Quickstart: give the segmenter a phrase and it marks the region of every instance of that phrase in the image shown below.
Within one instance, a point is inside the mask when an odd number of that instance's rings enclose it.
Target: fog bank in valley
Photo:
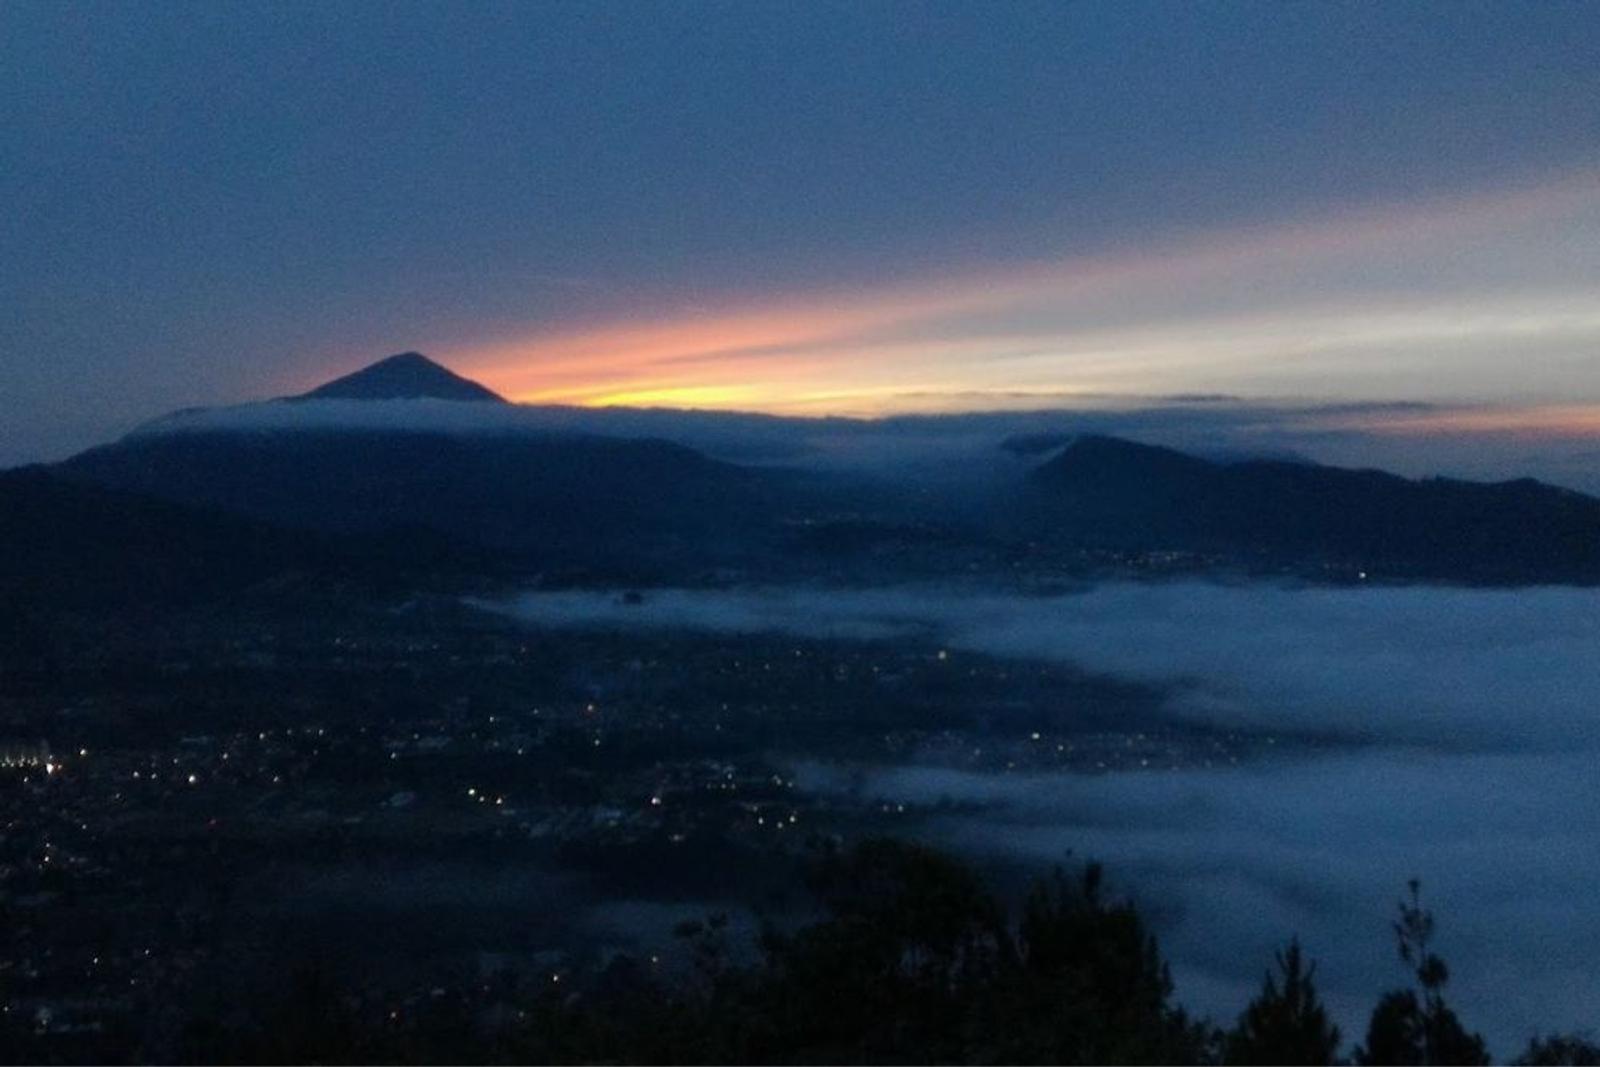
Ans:
[[[1590,905],[1600,877],[1600,807],[1592,799],[1600,726],[1600,592],[1559,588],[1505,591],[1413,587],[1348,589],[1111,583],[1070,595],[1030,597],[972,589],[913,587],[870,590],[772,589],[649,592],[640,605],[588,592],[532,594],[497,606],[542,625],[682,626],[720,632],[771,631],[840,638],[916,637],[958,650],[1071,662],[1085,669],[1162,685],[1172,712],[1205,723],[1347,735],[1360,744],[1320,750],[1293,749],[1273,761],[1226,770],[1156,771],[1115,775],[987,774],[917,766],[846,768],[801,763],[803,786],[927,804],[947,798],[977,804],[917,823],[922,833],[966,852],[1046,867],[1068,855],[1097,858],[1155,914],[1185,1002],[1222,1017],[1243,1006],[1279,940],[1297,932],[1322,962],[1321,981],[1351,1041],[1357,1039],[1376,992],[1403,979],[1387,924],[1406,878],[1419,877],[1440,921],[1440,950],[1453,968],[1452,999],[1504,1057],[1538,1028],[1595,1026],[1600,917]]]
[[[812,637],[871,638],[914,636],[981,653],[1071,662],[1086,669],[1173,687],[1172,710],[1207,722],[1350,733],[1375,739],[1453,747],[1540,748],[1600,747],[1600,591],[1582,589],[1480,590],[1428,587],[1335,589],[1258,585],[1108,583],[1074,595],[1030,596],[927,587],[872,589],[779,588],[651,591],[636,605],[609,594],[580,591],[529,594],[497,605],[523,618],[546,625],[685,627],[715,632],[787,632]]]

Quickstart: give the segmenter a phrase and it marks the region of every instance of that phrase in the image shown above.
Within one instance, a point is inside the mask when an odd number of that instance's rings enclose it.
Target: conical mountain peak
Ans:
[[[465,378],[418,352],[406,352],[385,358],[351,374],[333,380],[294,399],[352,399],[356,400],[433,399],[505,403],[504,399],[484,386]]]

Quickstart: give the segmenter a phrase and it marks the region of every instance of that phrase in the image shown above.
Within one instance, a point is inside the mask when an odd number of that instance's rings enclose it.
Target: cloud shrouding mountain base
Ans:
[[[343,431],[424,433],[468,437],[579,434],[666,439],[733,463],[876,473],[932,485],[954,480],[993,485],[1022,476],[1042,455],[1018,456],[1001,446],[1012,437],[1098,434],[1118,436],[1226,460],[1251,457],[1294,458],[1344,467],[1377,467],[1412,478],[1437,475],[1491,481],[1528,476],[1593,494],[1600,493],[1600,470],[1594,464],[1600,406],[1577,409],[1494,408],[1381,403],[1361,404],[1270,403],[1225,396],[1139,397],[1083,396],[1032,409],[868,419],[781,417],[752,413],[616,407],[597,408],[467,403],[428,398],[376,400],[328,399],[266,402],[177,412],[141,426],[137,434]]]

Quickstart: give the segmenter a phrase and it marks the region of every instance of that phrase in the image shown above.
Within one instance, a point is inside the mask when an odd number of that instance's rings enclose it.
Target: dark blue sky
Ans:
[[[702,319],[719,338],[727,316],[815,316],[840,294],[918,292],[922,335],[967,307],[929,308],[926,292],[966,294],[1043,265],[1099,263],[1349,217],[1470,219],[1482,199],[1529,189],[1535,211],[1489,209],[1498,245],[1441,248],[1435,268],[1359,250],[1305,278],[1294,307],[1311,291],[1368,294],[1392,276],[1406,293],[1427,292],[1456,259],[1503,247],[1512,269],[1456,279],[1451,293],[1534,295],[1582,318],[1561,278],[1586,282],[1595,259],[1569,247],[1543,272],[1536,253],[1545,239],[1595,222],[1596,190],[1584,188],[1600,158],[1600,6],[1589,4],[716,3],[157,5],[13,3],[0,6],[0,429],[0,463],[59,454],[177,405],[234,401],[299,387],[391,351],[417,347],[460,360],[518,395],[592,400],[560,354],[588,348],[541,341]],[[895,373],[844,383],[882,403],[898,389],[1025,388],[1042,381],[1002,364],[1017,352],[974,348],[971,330],[947,330],[965,342],[923,364],[906,340],[872,356]],[[748,401],[776,409],[801,392],[825,409],[832,363],[805,330],[776,335],[792,361]],[[1034,292],[1018,306],[983,309],[1067,338],[1077,305]],[[1126,298],[1120,337],[1150,316],[1167,323],[1182,281]],[[595,372],[618,391],[684,388],[687,380],[648,369],[642,361]],[[1089,384],[1185,388],[1204,377],[1168,369],[1130,378],[1096,371]],[[886,328],[879,316],[820,332],[853,351]],[[1281,274],[1269,264],[1215,299],[1237,309]],[[1598,335],[1582,326],[1578,346],[1554,352],[1555,380]],[[1383,376],[1329,395],[1383,394]],[[541,360],[551,351],[552,375],[570,394],[541,387]],[[707,381],[749,377],[748,364],[730,364]],[[1075,382],[1081,367],[1067,359],[1049,373]]]

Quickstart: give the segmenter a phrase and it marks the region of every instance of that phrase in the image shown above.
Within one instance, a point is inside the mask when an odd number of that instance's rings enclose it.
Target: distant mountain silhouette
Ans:
[[[351,399],[358,400],[431,399],[508,403],[502,397],[483,386],[459,375],[417,352],[407,352],[383,359],[351,374],[338,378],[293,399]]]
[[[83,483],[38,466],[0,472],[0,601],[13,606],[114,608],[199,603],[253,589],[299,583],[313,588],[331,581],[352,582],[366,589],[414,588],[435,576],[487,573],[489,561],[416,529],[395,529],[378,536],[351,538],[290,529],[208,507],[198,507]]]
[[[415,545],[423,557],[483,560],[485,570],[701,575],[720,567],[852,567],[868,578],[900,565],[982,567],[988,553],[1081,548],[1139,553],[1174,551],[1307,574],[1372,571],[1384,577],[1515,583],[1600,581],[1600,500],[1528,480],[1488,484],[1329,468],[1291,458],[1202,457],[1111,437],[1050,432],[1015,435],[997,443],[1033,467],[1018,496],[1013,482],[953,481],[933,491],[914,479],[884,473],[867,478],[727,463],[661,438],[604,436],[564,429],[508,429],[500,398],[416,353],[387,359],[290,401],[249,407],[249,412],[327,414],[327,408],[384,416],[376,422],[300,420],[201,424],[169,418],[50,469],[60,478],[324,536]],[[448,429],[435,418],[440,404],[421,411],[296,403],[322,399],[475,399],[485,408],[450,406]]]
[[[295,527],[348,534],[412,528],[430,530],[463,544],[507,554],[535,565],[595,565],[689,551],[707,559],[714,545],[736,552],[752,543],[769,508],[762,506],[767,478],[668,442],[573,435],[452,435],[433,432],[313,429],[293,432],[192,432],[138,435],[82,454],[55,468],[69,478]]]
[[[1060,450],[1073,442],[1079,435],[1067,432],[1036,432],[1008,436],[1000,442],[1001,449],[1021,458],[1042,457]],[[1314,462],[1307,457],[1290,449],[1276,448],[1246,450],[1236,447],[1208,449],[1195,455],[1216,463],[1234,463],[1255,460],[1267,460],[1306,464]]]
[[[141,600],[157,603],[194,600],[234,592],[283,572],[322,566],[332,557],[306,539],[247,519],[69,481],[36,467],[0,472],[0,589],[21,601],[37,600],[50,606],[117,605]]]
[[[212,508],[280,526],[347,536],[423,530],[474,553],[485,552],[518,567],[617,567],[668,558],[697,560],[701,566],[752,550],[771,528],[775,488],[786,476],[715,461],[688,447],[657,439],[608,437],[574,432],[506,432],[491,418],[475,433],[472,420],[456,431],[401,424],[383,427],[289,422],[269,429],[183,426],[183,420],[160,420],[111,445],[90,450],[53,468],[65,478],[196,507]],[[443,399],[485,401],[492,411],[506,401],[419,354],[406,352],[273,407],[326,399]]]
[[[1176,550],[1284,560],[1337,562],[1402,575],[1488,581],[1600,581],[1600,500],[1528,479],[1499,483],[1479,483],[1437,478],[1415,481],[1379,471],[1343,469],[1280,461],[1213,462],[1169,449],[1103,436],[1084,436],[1032,472],[1027,495],[1027,521],[1031,534],[1086,545],[1134,550]]]

